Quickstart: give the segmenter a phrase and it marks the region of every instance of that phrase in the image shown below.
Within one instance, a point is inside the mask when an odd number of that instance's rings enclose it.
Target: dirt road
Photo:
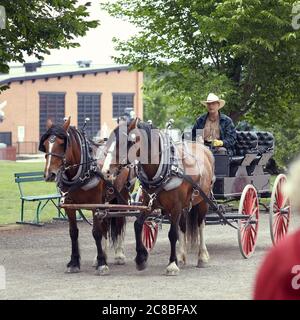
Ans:
[[[157,243],[148,260],[148,268],[141,272],[137,271],[134,263],[135,249],[133,227],[132,221],[127,224],[125,248],[127,257],[127,262],[125,266],[118,266],[113,264],[113,253],[111,249],[109,256],[110,275],[102,277],[95,276],[92,262],[96,251],[91,232],[91,227],[84,222],[80,222],[81,273],[75,274],[64,274],[66,264],[70,255],[70,242],[68,232],[68,224],[64,222],[57,222],[41,228],[25,226],[20,229],[4,230],[0,227],[0,265],[4,266],[6,271],[6,290],[0,290],[0,299],[149,299],[250,299],[255,275],[258,267],[267,250],[271,245],[268,226],[268,215],[261,214],[261,219],[258,242],[254,256],[247,260],[243,259],[239,252],[236,231],[229,227],[221,226],[210,226],[206,227],[207,245],[211,258],[209,266],[205,268],[196,268],[196,254],[189,254],[187,266],[183,267],[178,277],[168,277],[164,275],[169,256],[168,226],[164,225],[159,234]],[[293,217],[292,229],[299,224],[299,217]]]

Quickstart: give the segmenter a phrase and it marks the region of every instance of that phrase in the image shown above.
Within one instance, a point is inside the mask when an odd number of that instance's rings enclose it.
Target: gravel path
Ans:
[[[187,266],[183,267],[178,277],[168,277],[164,275],[169,256],[168,226],[164,225],[159,234],[157,243],[148,260],[148,268],[141,272],[136,271],[134,262],[135,249],[133,226],[132,220],[127,224],[125,248],[127,257],[127,262],[125,266],[117,266],[113,264],[113,255],[110,249],[109,256],[110,275],[103,277],[95,277],[92,262],[96,251],[91,232],[91,227],[83,222],[79,222],[81,257],[81,272],[77,274],[69,274],[63,273],[70,254],[70,242],[68,232],[68,225],[65,221],[48,224],[41,228],[29,226],[6,228],[0,227],[0,265],[4,265],[6,272],[6,290],[0,290],[0,299],[150,299],[251,299],[253,283],[257,269],[271,243],[268,231],[268,216],[261,213],[261,218],[258,242],[255,254],[248,260],[243,259],[239,251],[236,231],[226,226],[208,226],[206,229],[207,245],[211,258],[209,266],[205,268],[196,268],[196,254],[189,254]],[[300,217],[293,217],[292,228],[300,224]]]

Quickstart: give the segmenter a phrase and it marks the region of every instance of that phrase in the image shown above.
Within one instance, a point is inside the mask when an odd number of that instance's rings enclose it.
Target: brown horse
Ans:
[[[136,118],[122,128],[118,126],[110,135],[107,145],[110,154],[102,168],[104,175],[113,176],[120,170],[120,166],[125,166],[131,163],[137,163],[136,167],[137,175],[143,187],[143,196],[146,204],[151,205],[152,209],[160,208],[163,214],[169,217],[170,223],[169,237],[171,248],[169,263],[166,270],[166,275],[175,275],[179,273],[178,262],[186,264],[186,240],[193,247],[198,246],[198,267],[202,266],[210,260],[204,237],[205,216],[208,210],[208,205],[189,181],[172,174],[170,176],[170,168],[174,169],[169,162],[176,152],[175,158],[181,161],[183,172],[189,176],[193,182],[198,184],[207,196],[211,193],[214,177],[214,158],[209,149],[200,143],[186,142],[175,147],[174,144],[169,144],[167,135],[157,130],[153,130],[152,126]],[[137,254],[135,259],[137,270],[145,269],[148,256],[148,252],[142,242],[142,227],[148,213],[141,213],[134,224],[136,240],[136,248]],[[176,243],[179,238],[179,253],[177,259],[176,250]],[[127,140],[125,154],[124,152],[124,136]],[[170,156],[170,148],[173,152]],[[169,152],[169,156],[165,156]]]
[[[106,181],[100,173],[95,157],[98,147],[90,141],[78,130],[74,127],[70,126],[70,117],[62,126],[54,125],[49,119],[47,123],[47,132],[41,137],[39,150],[45,152],[46,161],[44,175],[45,181],[56,181],[59,188],[62,194],[62,202],[68,204],[99,204],[107,202],[107,188]],[[98,219],[95,209],[93,211],[93,226],[92,233],[96,243],[97,249],[97,259],[94,264],[97,275],[103,275],[108,273],[109,269],[107,264],[106,243],[109,235],[112,240],[115,251],[115,264],[125,264],[125,257],[123,247],[123,243],[125,223],[125,218]],[[72,248],[71,259],[67,266],[67,272],[74,273],[80,271],[80,257],[78,241],[78,237],[79,231],[77,225],[76,214],[76,210],[69,209],[65,209],[69,222],[69,231],[71,239]],[[129,193],[124,186],[129,173],[127,169],[122,171],[118,178],[115,182],[115,186],[124,201],[128,203]],[[114,199],[114,203],[119,200]]]

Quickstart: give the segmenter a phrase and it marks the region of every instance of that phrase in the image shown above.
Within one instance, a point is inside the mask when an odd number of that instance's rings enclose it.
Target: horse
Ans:
[[[100,172],[99,166],[95,157],[99,146],[86,138],[82,132],[70,125],[71,118],[69,117],[62,126],[53,124],[51,120],[47,120],[47,132],[42,136],[40,141],[39,150],[45,153],[46,162],[44,172],[44,178],[46,182],[56,181],[58,187],[62,193],[61,203],[70,204],[101,204],[109,201],[115,203],[121,202],[128,203],[129,193],[125,186],[129,173],[128,169],[123,170],[116,179],[113,187],[120,197],[112,197],[111,184],[109,187],[111,192],[107,193],[107,182]],[[93,264],[96,268],[96,275],[105,275],[109,273],[109,268],[107,262],[107,241],[109,237],[112,241],[115,252],[115,264],[125,264],[125,256],[123,246],[125,227],[125,217],[99,219],[96,210],[92,210],[93,216],[93,223],[92,232],[97,248],[97,255]],[[77,225],[76,210],[67,208],[65,212],[68,218],[69,224],[69,232],[71,240],[71,259],[67,264],[67,273],[76,273],[80,271],[80,257],[78,240],[79,232]]]
[[[174,145],[170,140],[167,134],[155,129],[151,124],[143,122],[138,118],[130,120],[124,127],[117,126],[111,134],[106,146],[111,155],[106,158],[105,164],[102,168],[102,173],[109,177],[115,176],[122,167],[134,164],[136,169],[136,174],[142,185],[144,204],[154,209],[161,209],[162,214],[168,217],[170,221],[170,227],[168,235],[171,249],[169,261],[166,270],[166,275],[177,275],[180,271],[179,264],[186,264],[187,243],[192,248],[198,248],[198,259],[197,266],[202,267],[208,264],[209,258],[204,236],[205,216],[208,211],[208,205],[195,186],[196,183],[209,198],[215,180],[214,171],[214,158],[212,153],[204,144],[185,141],[182,145]],[[142,230],[143,224],[149,213],[141,212],[134,223],[136,242],[136,255],[135,259],[137,270],[144,270],[147,265],[148,253],[142,241]],[[179,161],[185,177],[173,174],[180,167]],[[176,255],[176,244],[179,239],[179,253]],[[173,165],[169,164],[172,157]],[[177,158],[178,164],[174,166]],[[126,144],[126,152],[123,151]],[[195,154],[200,155],[197,159]]]

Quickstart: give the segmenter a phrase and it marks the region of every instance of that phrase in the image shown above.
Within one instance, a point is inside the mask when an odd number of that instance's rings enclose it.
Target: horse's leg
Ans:
[[[101,241],[102,249],[106,258],[107,261],[107,253],[108,243],[108,239],[104,237],[102,237]],[[91,266],[96,267],[98,266],[98,258],[97,260],[98,254],[98,249],[97,252],[94,258],[93,265]]]
[[[114,232],[113,243],[115,254],[115,264],[120,265],[124,265],[126,260],[126,257],[124,253],[124,247],[123,249],[124,239],[125,219],[125,217],[120,217],[116,218],[113,218],[111,222],[111,234],[113,234]]]
[[[208,206],[203,200],[203,203],[200,203],[199,210],[198,222],[199,224],[199,239],[200,239],[199,243],[198,262],[197,267],[205,267],[207,264],[209,260],[209,254],[206,246],[205,239],[204,231],[205,227],[205,221],[204,219],[206,214],[208,210]]]
[[[179,214],[173,214],[171,217],[171,224],[170,229],[168,235],[171,247],[171,252],[170,257],[169,264],[166,270],[166,275],[177,275],[180,271],[178,267],[176,252],[176,243],[178,239],[178,228],[181,211],[181,209]]]
[[[179,264],[184,265],[186,264],[186,234],[185,236],[186,230],[186,217],[184,213],[181,215],[178,232],[179,238],[179,245],[177,257],[178,261]]]
[[[206,246],[205,239],[204,230],[205,226],[205,222],[203,221],[200,226],[199,229],[200,240],[199,247],[198,258],[198,262],[197,267],[205,267],[207,264],[209,260],[209,254]]]
[[[144,221],[145,223],[146,216],[143,212],[138,217],[134,223],[135,236],[136,240],[136,250],[137,254],[135,259],[136,265],[137,270],[142,270],[146,268],[147,266],[148,252],[144,245],[142,241],[142,232]]]
[[[71,240],[72,249],[71,258],[70,262],[67,264],[67,268],[66,272],[69,273],[76,273],[80,271],[80,257],[78,241],[78,237],[79,231],[77,227],[76,214],[76,210],[65,210],[66,213],[68,217],[69,223],[69,232]]]
[[[104,275],[109,274],[109,268],[107,264],[107,259],[106,252],[103,250],[102,245],[102,240],[105,241],[104,239],[107,238],[107,233],[108,229],[107,222],[103,220],[104,221],[99,221],[93,212],[93,228],[92,232],[97,248],[97,262],[95,275]]]
[[[121,233],[119,236],[118,234],[117,240],[114,246],[115,254],[115,264],[118,265],[124,265],[126,262],[126,257],[124,253],[123,242],[124,244],[124,237]]]

